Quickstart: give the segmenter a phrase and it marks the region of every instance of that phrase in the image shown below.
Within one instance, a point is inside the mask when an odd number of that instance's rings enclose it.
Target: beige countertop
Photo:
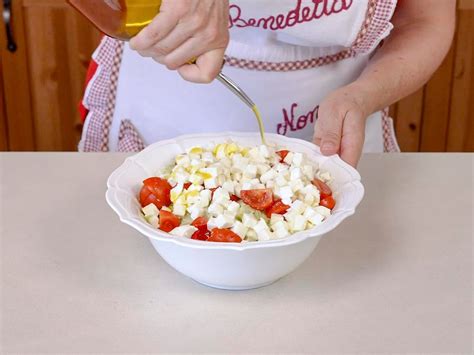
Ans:
[[[171,269],[155,252],[147,239],[123,224],[106,204],[104,197],[106,178],[124,159],[125,155],[103,154],[0,153],[1,311],[1,353],[165,352],[322,352],[326,353],[363,352],[472,353],[473,155],[368,155],[363,158],[360,168],[366,188],[366,196],[356,215],[323,239],[314,253],[298,270],[269,287],[248,291],[233,292],[216,290],[200,285]]]

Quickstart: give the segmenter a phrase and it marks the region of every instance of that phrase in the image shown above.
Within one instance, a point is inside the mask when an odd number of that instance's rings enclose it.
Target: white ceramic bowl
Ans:
[[[168,264],[185,275],[201,283],[212,287],[235,290],[256,288],[270,284],[293,271],[312,253],[323,235],[334,229],[346,218],[354,214],[356,207],[363,198],[364,192],[359,173],[336,156],[328,157],[322,156],[318,147],[306,141],[268,134],[266,139],[270,142],[297,152],[303,152],[314,162],[318,163],[320,168],[331,173],[334,179],[332,185],[337,203],[332,215],[318,227],[295,234],[285,239],[241,244],[211,243],[171,236],[150,226],[142,217],[137,197],[143,181],[174,161],[175,156],[196,145],[206,146],[210,143],[219,143],[232,140],[244,145],[256,145],[260,143],[260,136],[255,133],[231,133],[224,133],[189,135],[153,144],[134,156],[127,159],[108,179],[107,202],[119,216],[121,221],[129,225],[148,237],[156,250]]]

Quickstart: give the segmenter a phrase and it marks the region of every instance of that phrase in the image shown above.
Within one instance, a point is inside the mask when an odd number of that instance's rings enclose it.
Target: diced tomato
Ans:
[[[280,162],[283,163],[285,159],[289,152],[288,150],[282,150],[277,152],[276,152],[280,157],[281,158]]]
[[[255,209],[260,211],[264,211],[268,208],[273,204],[273,194],[271,189],[256,189],[252,190],[241,190],[241,197],[244,203]]]
[[[236,202],[240,201],[240,199],[237,195],[233,194],[231,194],[230,199],[232,201]]]
[[[209,238],[209,230],[208,232],[206,227],[206,231],[199,230],[199,229],[195,232],[193,234],[191,238],[192,239],[196,240],[207,241]]]
[[[144,186],[143,186],[140,192],[140,203],[142,207],[144,207],[150,204],[154,204],[159,209],[161,204],[160,204],[155,195],[150,191],[148,187]]]
[[[211,231],[211,234],[208,240],[210,242],[218,242],[237,243],[241,243],[242,239],[235,233],[228,229],[220,229],[216,228]]]
[[[328,196],[320,200],[320,205],[325,207],[331,210],[335,208],[336,203],[335,199],[331,196]]]
[[[278,214],[282,215],[286,213],[290,207],[279,200],[280,201],[276,201],[273,205],[266,209],[266,214],[268,218],[271,218],[271,215],[274,214]]]
[[[329,196],[332,196],[332,191],[330,187],[325,183],[319,179],[315,178],[312,182],[312,184],[316,186],[320,192],[320,196],[322,200],[323,199]]]
[[[170,206],[171,202],[170,196],[171,186],[166,180],[156,177],[147,179],[143,182],[144,186],[142,188],[140,192],[140,202],[143,207],[151,203],[155,204],[157,208],[161,209],[162,207],[166,206],[166,207]]]
[[[207,218],[203,217],[198,217],[190,224],[199,230],[207,232],[208,230],[207,225],[208,221]]]
[[[183,185],[185,190],[189,189],[189,187],[193,184],[189,182],[188,182]]]
[[[176,216],[172,213],[168,211],[162,210],[160,212],[160,226],[159,228],[163,231],[168,233],[172,231],[175,228],[179,226],[181,222],[179,217]]]

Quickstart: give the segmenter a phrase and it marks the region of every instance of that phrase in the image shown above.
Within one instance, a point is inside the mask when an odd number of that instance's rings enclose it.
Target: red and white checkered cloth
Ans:
[[[81,145],[83,151],[88,152],[108,151],[109,134],[115,107],[118,79],[124,43],[107,37],[104,38],[94,55],[94,60],[97,64],[97,69],[95,75],[88,84],[83,101],[84,107],[89,111],[85,125],[86,132],[83,136],[83,141]]]

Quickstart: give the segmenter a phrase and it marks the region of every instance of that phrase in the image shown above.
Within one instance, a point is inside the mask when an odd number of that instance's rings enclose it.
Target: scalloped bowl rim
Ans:
[[[339,211],[332,215],[320,225],[314,228],[293,234],[288,237],[282,239],[258,242],[253,242],[237,244],[221,243],[212,243],[189,239],[184,237],[173,236],[160,230],[155,229],[142,218],[138,218],[134,213],[129,212],[117,198],[117,193],[125,193],[130,195],[130,192],[123,190],[118,184],[120,176],[127,169],[131,163],[140,166],[135,160],[139,157],[155,150],[171,144],[177,144],[181,140],[187,140],[207,138],[211,139],[254,138],[260,139],[260,135],[256,133],[236,132],[221,132],[219,133],[211,133],[182,135],[173,139],[163,140],[150,145],[140,152],[128,158],[108,177],[107,184],[106,201],[119,217],[120,221],[132,227],[150,239],[196,249],[215,249],[243,251],[252,249],[278,247],[287,246],[302,242],[309,238],[319,237],[335,229],[344,220],[354,214],[364,195],[365,191],[361,181],[361,177],[357,170],[343,161],[339,156],[335,155],[324,158],[333,162],[351,176],[352,180],[346,183],[354,186],[358,195],[350,208]],[[271,142],[277,141],[279,145],[288,142],[304,145],[321,155],[319,147],[307,141],[274,134],[266,134],[267,140]]]

